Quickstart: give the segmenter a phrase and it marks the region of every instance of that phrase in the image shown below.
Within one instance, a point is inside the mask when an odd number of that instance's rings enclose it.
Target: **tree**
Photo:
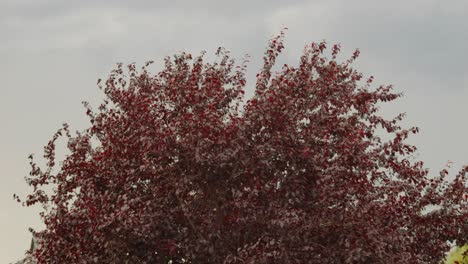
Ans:
[[[439,263],[449,249],[448,240],[461,245],[467,242],[468,216],[466,167],[451,182],[445,181],[446,169],[436,177],[430,177],[422,162],[412,158],[416,148],[404,141],[418,128],[402,128],[399,124],[404,114],[388,120],[379,115],[378,103],[395,100],[402,95],[392,92],[392,86],[372,87],[373,77],[367,78],[351,67],[359,53],[357,49],[347,61],[337,62],[340,45],[333,45],[328,56],[326,42],[307,44],[297,67],[285,65],[275,74],[272,69],[279,54],[284,47],[282,34],[270,40],[264,59],[264,64],[257,77],[254,95],[242,108],[247,58],[238,66],[225,49],[218,49],[216,62],[206,63],[203,54],[194,58],[185,52],[165,59],[164,69],[154,75],[148,71],[149,62],[139,70],[133,63],[126,71],[121,63],[100,86],[106,97],[96,112],[85,102],[90,127],[74,135],[65,123],[45,148],[46,167],[42,169],[31,156],[31,173],[27,180],[34,190],[24,201],[26,205],[42,204],[45,230],[35,233],[42,244],[34,253],[40,263],[213,263]],[[67,139],[69,154],[56,168],[55,145],[61,135]],[[428,213],[430,205],[437,209]],[[390,140],[382,139],[384,133]]]
[[[468,245],[464,245],[463,247],[455,247],[449,254],[445,263],[448,264],[464,264],[468,263]]]

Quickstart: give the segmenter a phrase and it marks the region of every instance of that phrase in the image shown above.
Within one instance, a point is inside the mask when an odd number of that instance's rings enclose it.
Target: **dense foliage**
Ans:
[[[464,245],[463,247],[456,247],[450,252],[445,263],[448,264],[468,264],[468,245]]]
[[[401,128],[399,123],[403,115],[387,120],[379,115],[378,104],[396,99],[401,95],[393,92],[391,86],[372,87],[373,77],[366,78],[351,67],[359,52],[342,62],[337,61],[340,45],[334,45],[328,54],[325,42],[307,44],[297,66],[283,65],[276,74],[272,69],[283,46],[283,33],[270,41],[264,57],[264,64],[257,77],[254,96],[242,106],[245,84],[246,59],[238,66],[225,50],[219,48],[216,62],[206,63],[203,54],[194,58],[185,52],[166,59],[163,69],[155,74],[150,73],[147,64],[139,71],[133,63],[126,70],[120,63],[101,86],[106,98],[96,111],[85,103],[91,124],[89,128],[73,135],[65,123],[45,148],[46,167],[41,169],[31,157],[32,170],[27,182],[35,189],[24,201],[27,205],[41,204],[45,207],[42,216],[47,229],[34,233],[42,242],[35,254],[40,263],[168,263],[267,263],[439,263],[449,248],[446,241],[456,241],[460,246],[467,242],[468,198],[465,167],[452,183],[446,181],[447,170],[431,178],[421,162],[414,159],[415,148],[404,140],[418,128]],[[62,136],[67,138],[69,153],[56,168],[55,143]]]

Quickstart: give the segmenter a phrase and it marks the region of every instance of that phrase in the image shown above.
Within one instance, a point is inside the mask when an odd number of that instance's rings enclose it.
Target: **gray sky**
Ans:
[[[141,64],[149,59],[161,62],[163,57],[183,50],[197,54],[203,49],[213,54],[218,46],[225,46],[238,58],[247,53],[251,56],[248,79],[252,81],[259,67],[267,40],[284,27],[288,27],[285,52],[280,58],[280,63],[295,63],[305,44],[326,39],[328,43],[341,43],[348,56],[356,47],[362,51],[356,67],[365,74],[375,76],[376,84],[394,84],[397,91],[405,92],[405,98],[383,108],[386,116],[407,111],[406,123],[419,126],[422,132],[411,140],[419,149],[420,157],[434,173],[450,160],[454,162],[455,170],[468,163],[468,124],[465,117],[468,112],[468,52],[468,0],[454,0],[332,1],[271,0],[249,1],[223,1],[217,0],[201,1],[147,0],[127,1],[83,0],[79,1],[39,0],[0,0],[0,75],[2,82],[0,89],[0,118],[2,125],[0,132],[0,161],[2,181],[0,188],[0,263],[6,263],[20,259],[30,242],[29,226],[41,228],[37,209],[23,208],[13,201],[12,193],[25,194],[29,189],[22,178],[29,173],[27,156],[31,153],[41,156],[43,147],[64,120],[76,129],[83,129],[87,124],[81,101],[86,100],[96,105],[101,95],[95,84],[98,78],[105,78],[116,62]],[[250,82],[248,94],[253,94]]]

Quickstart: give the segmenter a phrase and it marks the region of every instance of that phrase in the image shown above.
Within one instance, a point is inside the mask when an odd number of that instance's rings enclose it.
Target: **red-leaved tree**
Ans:
[[[378,104],[399,98],[390,85],[372,88],[372,77],[366,78],[350,66],[360,53],[341,63],[336,60],[341,48],[337,44],[326,53],[326,42],[307,44],[297,67],[285,65],[275,74],[272,69],[283,46],[283,33],[269,41],[263,66],[257,76],[254,96],[243,105],[247,59],[238,66],[224,49],[218,49],[216,62],[206,63],[203,54],[194,58],[185,52],[166,59],[164,68],[157,74],[151,74],[145,65],[140,71],[133,63],[126,69],[120,64],[100,86],[107,97],[96,111],[85,103],[91,126],[73,135],[66,124],[53,137],[45,149],[46,166],[42,168],[31,159],[32,169],[27,181],[35,190],[23,201],[27,205],[42,204],[44,209],[41,215],[47,228],[35,233],[41,245],[34,253],[39,263],[178,263],[439,263],[449,248],[447,240],[462,245],[468,241],[468,197],[466,167],[453,180],[447,182],[445,170],[435,177],[430,177],[422,162],[414,160],[415,147],[404,142],[418,128],[400,128],[401,115],[389,121],[379,115]],[[55,143],[62,136],[67,138],[69,153],[56,168]]]

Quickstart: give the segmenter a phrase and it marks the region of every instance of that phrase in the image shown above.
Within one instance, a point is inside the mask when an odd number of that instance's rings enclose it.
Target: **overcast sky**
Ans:
[[[388,116],[405,111],[409,115],[404,123],[419,126],[422,132],[410,141],[419,147],[419,156],[435,174],[451,159],[456,170],[468,162],[468,124],[466,116],[468,112],[468,0],[426,0],[358,1],[242,0],[232,1],[210,0],[165,1],[161,0],[136,1],[84,0],[77,1],[15,0],[0,0],[0,120],[0,164],[2,181],[0,185],[0,264],[20,259],[30,242],[29,227],[41,228],[37,209],[23,208],[12,200],[13,193],[24,194],[30,190],[23,181],[29,170],[27,157],[31,152],[41,156],[43,147],[64,121],[76,129],[82,129],[88,125],[81,102],[85,100],[98,105],[101,95],[95,84],[98,78],[105,78],[116,62],[141,64],[148,60],[162,61],[163,57],[183,50],[197,54],[203,50],[213,54],[218,46],[224,46],[239,58],[245,54],[250,54],[248,94],[252,94],[253,78],[259,68],[267,41],[284,27],[288,27],[285,52],[280,58],[280,63],[295,64],[305,44],[324,39],[329,43],[341,43],[348,56],[356,47],[362,51],[356,67],[365,74],[375,76],[376,84],[394,84],[397,91],[404,92],[406,97],[382,109]]]

